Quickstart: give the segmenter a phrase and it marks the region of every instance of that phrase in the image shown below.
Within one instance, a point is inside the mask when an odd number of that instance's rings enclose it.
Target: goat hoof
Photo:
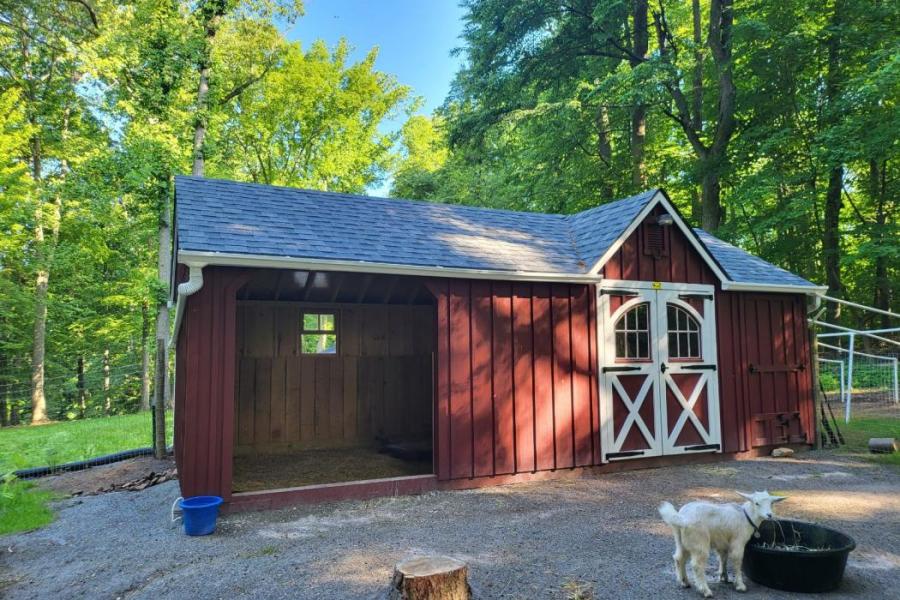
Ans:
[[[713,594],[711,590],[707,590],[703,592],[703,596],[706,598],[712,598],[713,596]]]
[[[735,585],[735,587],[736,591],[741,592],[746,592],[747,588],[745,587],[747,586],[742,583],[740,583]]]
[[[690,587],[690,583],[685,580],[679,580],[678,582],[681,588],[688,588]]]

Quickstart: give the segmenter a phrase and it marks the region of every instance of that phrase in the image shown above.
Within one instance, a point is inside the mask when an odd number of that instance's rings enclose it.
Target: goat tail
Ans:
[[[658,506],[659,513],[663,521],[674,528],[679,527],[683,527],[685,524],[682,518],[678,513],[675,508],[670,502],[664,501]]]

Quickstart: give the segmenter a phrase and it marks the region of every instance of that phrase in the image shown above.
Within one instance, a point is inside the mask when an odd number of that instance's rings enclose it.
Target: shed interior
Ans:
[[[233,492],[245,492],[288,488],[319,484],[433,474],[432,443],[435,301],[420,278],[388,275],[261,269],[237,292],[237,369],[234,418]]]

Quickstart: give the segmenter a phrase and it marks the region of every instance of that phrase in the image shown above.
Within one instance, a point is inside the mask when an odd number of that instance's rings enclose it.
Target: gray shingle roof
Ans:
[[[742,283],[770,284],[816,287],[814,284],[792,273],[770,263],[722,240],[699,228],[694,228],[697,235],[713,257],[723,269],[731,281]]]
[[[584,274],[607,251],[659,191],[652,190],[572,215],[561,215],[519,212],[429,202],[390,199],[182,176],[176,177],[176,218],[178,250],[326,260],[356,261],[408,266],[454,268],[567,275]],[[812,284],[698,230],[698,234],[716,259],[736,282]]]

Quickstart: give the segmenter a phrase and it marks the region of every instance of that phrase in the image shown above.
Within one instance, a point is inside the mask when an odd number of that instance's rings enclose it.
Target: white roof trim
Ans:
[[[727,281],[722,283],[722,289],[726,291],[765,292],[784,293],[794,293],[813,294],[817,296],[822,296],[828,291],[828,286],[811,286],[784,284],[777,284],[755,283]]]
[[[678,213],[666,198],[662,191],[657,191],[654,196],[636,216],[625,230],[593,266],[589,272],[593,274],[598,274],[600,270],[611,257],[619,250],[622,245],[657,205],[661,205],[673,218],[674,222],[718,278],[724,284],[730,280],[706,249],[698,240],[695,234],[680,217]]]
[[[181,250],[177,255],[179,263],[187,265],[212,265],[242,267],[294,269],[389,274],[415,276],[521,281],[587,283],[598,283],[602,281],[602,277],[596,274],[583,274],[495,270],[460,268],[448,268],[436,266],[420,266],[360,261],[314,259],[283,256],[257,255],[238,253],[227,253]]]

